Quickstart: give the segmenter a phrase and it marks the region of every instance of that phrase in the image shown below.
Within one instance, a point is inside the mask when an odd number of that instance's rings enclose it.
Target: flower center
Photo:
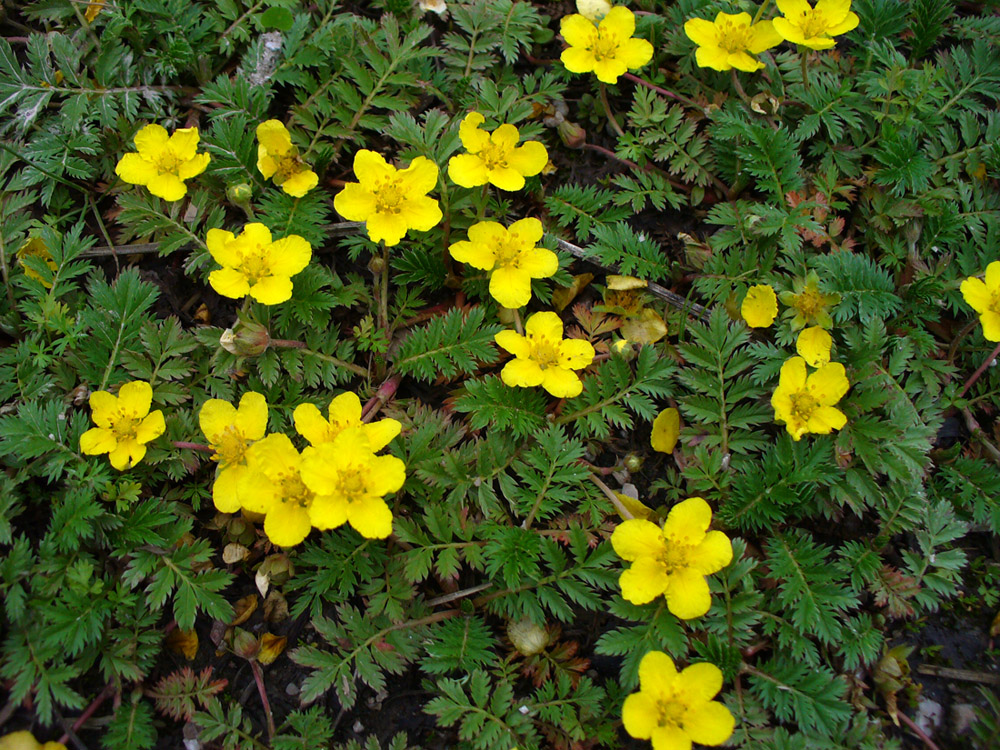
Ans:
[[[280,491],[280,500],[284,503],[294,503],[306,509],[310,506],[315,495],[302,481],[298,471],[293,470],[286,472],[279,472],[276,478]]]
[[[687,709],[686,705],[674,695],[669,695],[666,699],[658,701],[657,705],[658,717],[658,725],[664,727],[681,727],[683,724],[684,715]]]
[[[276,157],[277,165],[275,176],[275,184],[279,185],[298,173],[302,171],[301,163],[297,155],[297,151],[293,148],[281,155]]]
[[[543,370],[552,367],[559,367],[559,348],[557,343],[545,338],[532,340],[532,350],[530,358],[538,364]]]
[[[829,24],[819,9],[813,9],[809,11],[803,11],[799,25],[804,37],[808,39],[819,36],[825,36]]]
[[[155,162],[156,167],[160,174],[175,173],[182,161],[169,147],[165,147],[157,157]]]
[[[811,395],[807,392],[801,391],[791,395],[791,414],[798,419],[804,421],[808,421],[812,414],[819,405],[818,401]]]
[[[616,57],[619,45],[619,41],[615,35],[606,31],[599,29],[589,48],[598,62],[607,59],[613,59]]]
[[[382,213],[396,214],[400,213],[405,196],[397,183],[391,176],[378,183],[375,188],[374,192],[376,204],[376,213]]]
[[[750,41],[750,30],[749,26],[738,25],[729,20],[723,20],[718,29],[718,46],[730,53],[734,53],[746,51],[749,47]]]
[[[507,168],[508,150],[507,144],[497,144],[491,141],[484,146],[477,154],[483,161],[489,170]]]
[[[111,419],[111,430],[116,439],[119,443],[126,441],[135,439],[137,430],[141,420],[135,412],[119,408],[114,414]]]
[[[245,452],[250,443],[242,433],[235,425],[227,425],[223,432],[216,435],[212,441],[216,454],[211,458],[223,465],[235,465],[243,462]]]
[[[683,570],[691,567],[690,562],[690,554],[694,545],[683,544],[675,541],[668,544],[660,554],[658,559],[665,568],[668,574]]]
[[[818,312],[824,308],[824,302],[823,295],[814,290],[806,289],[801,294],[797,295],[794,306],[804,318],[814,318]]]
[[[244,251],[242,260],[237,269],[246,276],[248,280],[251,284],[255,283],[260,279],[271,275],[269,259],[265,250],[262,246],[258,245]]]
[[[991,312],[995,313],[1000,314],[1000,289],[994,290],[991,295],[991,301],[987,309]]]
[[[502,268],[509,267],[517,269],[523,252],[522,246],[517,240],[516,234],[500,242],[495,251],[495,268]]]

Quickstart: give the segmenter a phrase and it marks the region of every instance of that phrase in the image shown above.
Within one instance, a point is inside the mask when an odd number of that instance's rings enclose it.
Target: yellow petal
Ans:
[[[449,252],[454,259],[482,270],[492,270],[495,264],[496,256],[494,251],[488,245],[479,242],[459,241],[450,245]]]
[[[525,358],[529,357],[531,350],[531,345],[526,337],[511,330],[506,330],[498,332],[495,336],[494,339],[498,346],[510,353],[519,358]]]
[[[751,53],[758,54],[779,44],[783,41],[782,37],[777,31],[770,20],[765,20],[754,24],[751,28],[751,38],[748,49]]]
[[[160,174],[150,179],[146,184],[151,194],[170,202],[179,200],[186,195],[187,189],[183,181],[175,174]]]
[[[692,497],[677,504],[671,508],[663,527],[663,534],[668,543],[675,543],[687,545],[697,545],[703,541],[711,521],[712,512],[710,507],[706,501],[699,497]]]
[[[671,573],[665,592],[668,610],[679,619],[692,619],[703,615],[708,612],[711,602],[709,588],[704,576],[691,569],[681,569]]]
[[[290,235],[271,244],[267,252],[267,257],[270,264],[271,273],[275,276],[281,276],[290,277],[302,271],[308,264],[311,258],[311,244],[299,235]]]
[[[626,698],[622,707],[622,722],[629,735],[635,738],[644,740],[650,738],[654,728],[658,726],[659,704],[650,694],[640,692],[631,694]]]
[[[110,428],[112,425],[112,418],[118,406],[118,399],[110,393],[106,391],[95,391],[90,394],[89,401],[92,412],[92,420],[100,427]]]
[[[381,496],[399,491],[405,482],[405,463],[395,456],[387,455],[372,458],[369,465],[370,477],[370,484],[369,488],[374,494]]]
[[[312,527],[307,510],[294,502],[278,502],[269,509],[265,518],[264,531],[270,541],[276,546],[287,547],[295,546],[303,541],[309,533]]]
[[[588,342],[581,339],[567,339],[559,343],[559,367],[573,370],[582,369],[590,365],[596,355],[594,347]]]
[[[400,434],[402,426],[400,422],[394,419],[389,418],[373,423],[365,425],[365,433],[369,439],[371,450],[377,452],[389,444],[396,436]]]
[[[680,418],[679,411],[675,408],[666,408],[659,413],[653,423],[651,435],[651,446],[655,451],[668,454],[673,452],[679,437],[680,425]]]
[[[548,367],[543,372],[542,387],[551,395],[557,398],[574,398],[582,393],[583,387],[581,379],[574,371],[557,367]]]
[[[165,429],[165,423],[163,414],[161,410],[157,410],[148,414],[140,423],[136,429],[135,438],[137,442],[144,444],[149,442],[155,439],[164,433]]]
[[[337,528],[347,522],[348,514],[348,503],[340,496],[321,495],[316,497],[310,505],[309,514],[312,523],[317,529],[326,530]]]
[[[439,171],[437,165],[432,161],[422,156],[417,156],[408,167],[400,172],[398,176],[398,186],[407,195],[413,197],[427,193],[437,185]]]
[[[818,326],[812,326],[800,332],[796,341],[796,349],[798,353],[811,367],[818,368],[829,363],[831,354],[832,336],[825,330]]]
[[[169,140],[169,135],[165,128],[157,124],[149,124],[140,129],[134,137],[134,142],[138,151],[143,154],[158,155],[167,144]]]
[[[779,378],[779,388],[793,392],[799,391],[804,389],[806,384],[806,365],[804,359],[800,357],[792,357],[785,361],[782,366]]]
[[[107,429],[99,427],[95,427],[88,430],[83,433],[80,438],[80,450],[87,455],[97,455],[111,452],[117,447],[117,440],[113,432]]]
[[[599,81],[609,84],[617,83],[619,77],[626,72],[627,68],[626,64],[617,58],[607,58],[600,60],[596,60],[594,66],[594,72]]]
[[[506,266],[497,269],[491,274],[489,288],[490,293],[499,304],[506,308],[515,309],[527,305],[531,297],[531,278],[526,272],[515,267]]]
[[[283,191],[290,196],[297,198],[301,198],[318,185],[318,175],[313,171],[309,169],[302,169],[283,182],[281,186]]]
[[[684,730],[690,737],[692,741],[709,746],[717,746],[726,742],[732,734],[735,726],[735,719],[728,709],[722,703],[715,701],[697,703],[689,707],[684,716]]]
[[[355,155],[353,166],[355,174],[361,184],[370,187],[384,179],[395,175],[397,171],[395,167],[387,163],[385,159],[378,153],[365,149],[361,149]]]
[[[560,24],[560,33],[568,44],[572,47],[587,47],[597,35],[597,26],[579,13],[562,17]]]
[[[720,71],[730,70],[729,55],[727,51],[718,47],[709,47],[699,47],[696,51],[696,62],[699,67],[704,67]]]
[[[477,112],[471,112],[463,118],[459,130],[460,139],[464,148],[472,154],[476,153],[486,146],[489,141],[489,134],[480,129],[485,120],[484,116]]]
[[[306,403],[297,406],[292,414],[296,431],[312,445],[318,445],[322,443],[332,441],[333,437],[329,422],[322,416],[319,410],[314,404]]]
[[[222,467],[217,473],[212,488],[212,494],[214,505],[222,513],[234,513],[240,510],[242,504],[240,500],[239,488],[242,480],[247,471],[247,467],[240,465]]]
[[[692,569],[704,575],[708,575],[719,571],[731,562],[733,555],[731,541],[722,531],[708,531],[704,539],[691,553],[689,557],[689,562]]]
[[[613,7],[601,21],[599,25],[599,29],[606,32],[611,30],[618,39],[623,40],[633,36],[635,29],[635,17],[631,10],[624,6],[620,5]]]
[[[639,500],[619,492],[614,492],[624,510],[630,514],[631,518],[627,517],[619,508],[618,512],[624,521],[637,519],[638,520],[648,519],[652,514],[653,510]]]
[[[974,277],[969,277],[961,283],[960,290],[966,303],[970,305],[975,311],[981,313],[986,311],[992,303],[992,296],[986,284],[981,280]]]
[[[808,431],[815,434],[828,434],[833,430],[837,430],[841,429],[845,426],[847,419],[844,413],[832,406],[818,406],[810,415],[808,422]]]
[[[257,440],[263,438],[267,428],[268,408],[265,397],[260,393],[249,391],[242,396],[239,404],[239,408],[234,421],[244,436],[251,440]]]
[[[508,166],[525,176],[534,176],[541,172],[548,162],[548,154],[544,145],[536,141],[527,141],[521,146],[514,148],[508,156]]]
[[[1000,261],[994,261],[987,265],[985,273],[985,282],[988,288],[993,291],[997,291],[1000,290]]]
[[[661,694],[672,689],[678,675],[675,664],[669,655],[660,651],[649,651],[642,658],[639,665],[638,675],[641,690],[655,695]]]
[[[188,661],[193,661],[197,654],[199,643],[198,633],[194,630],[184,630],[178,627],[173,630],[167,637],[165,642],[168,648],[176,653],[181,655]]]
[[[651,602],[667,590],[669,583],[669,577],[663,564],[656,559],[644,557],[637,560],[626,570],[620,576],[619,581],[623,598],[633,604],[640,605]]]
[[[221,265],[231,267],[238,266],[242,261],[242,257],[238,251],[238,246],[234,245],[235,235],[231,232],[212,227],[206,235],[206,244],[214,260]]]
[[[154,164],[145,160],[139,153],[127,153],[118,161],[114,172],[125,182],[138,185],[145,185],[159,174]]]
[[[619,47],[615,58],[625,65],[628,69],[635,70],[643,67],[651,61],[653,54],[653,46],[647,41],[643,39],[634,38],[624,40]]]
[[[660,528],[654,523],[647,520],[633,519],[618,525],[614,530],[611,537],[612,546],[618,556],[627,561],[633,561],[646,557],[656,559],[665,552],[665,545]]]
[[[267,276],[250,285],[248,293],[255,300],[266,305],[274,305],[282,303],[291,298],[293,290],[293,282],[286,276]]]
[[[684,31],[687,37],[697,45],[713,47],[717,46],[717,27],[711,22],[706,19],[698,18],[693,18],[686,21],[684,25]]]
[[[834,26],[842,23],[850,11],[851,5],[851,0],[817,0],[815,8],[818,14],[822,16],[829,26]]]
[[[765,67],[763,63],[757,60],[745,52],[741,51],[729,55],[727,61],[732,67],[745,72],[754,72]]]
[[[235,423],[238,411],[226,401],[218,399],[209,399],[202,406],[199,412],[199,425],[207,440],[211,443],[217,443],[227,427]]]
[[[517,221],[510,225],[507,231],[511,237],[526,247],[531,247],[541,240],[544,234],[544,229],[541,221],[533,217],[529,217]]]
[[[375,195],[369,190],[357,183],[349,183],[334,197],[334,206],[337,212],[345,219],[349,221],[366,221],[375,213],[377,205]]]
[[[798,17],[804,14],[809,14],[812,10],[812,6],[805,0],[777,0],[776,5],[783,15],[790,17]]]
[[[546,311],[533,314],[527,320],[525,324],[525,331],[529,339],[546,338],[553,341],[557,341],[562,338],[563,330],[563,324],[557,313]]]
[[[281,653],[285,650],[287,643],[287,638],[284,636],[279,636],[269,633],[264,633],[260,639],[260,648],[256,657],[259,662],[266,665],[273,663]]]
[[[823,405],[828,406],[834,405],[846,394],[850,387],[843,364],[837,363],[829,363],[820,368],[808,377],[806,386],[809,393]]]
[[[118,393],[118,403],[119,407],[137,416],[144,416],[149,412],[152,396],[152,388],[148,382],[142,381],[133,381],[123,384]]]
[[[209,283],[216,292],[223,296],[236,299],[246,296],[249,292],[250,287],[249,282],[243,273],[232,268],[225,268],[214,271],[209,274]]]
[[[558,271],[559,265],[558,256],[553,252],[545,248],[537,247],[522,252],[518,260],[518,266],[532,278],[547,278],[553,275]]]
[[[741,315],[751,328],[769,327],[773,322],[777,314],[777,297],[771,285],[762,284],[750,287],[741,306]]]
[[[278,120],[272,119],[259,124],[256,130],[257,139],[261,146],[270,154],[283,154],[290,150],[292,144],[290,134],[285,125]]]
[[[193,127],[176,130],[170,137],[167,144],[179,160],[183,161],[187,161],[195,158],[199,141],[199,135],[198,128]]]
[[[596,59],[592,51],[583,47],[574,46],[563,50],[559,58],[568,71],[574,73],[587,73],[593,71],[596,63]]]
[[[182,180],[190,179],[204,172],[211,160],[211,156],[207,153],[195,154],[191,159],[190,159],[179,165],[177,171],[178,177]]]
[[[678,687],[685,696],[689,697],[692,703],[705,701],[709,701],[721,691],[723,683],[723,676],[721,670],[714,664],[706,662],[702,662],[689,665],[679,673]]]
[[[117,447],[109,453],[109,459],[113,467],[120,471],[134,467],[138,463],[142,460],[146,453],[146,447],[133,440],[118,442]]]
[[[529,359],[516,359],[507,363],[501,372],[501,380],[510,387],[534,387],[542,384],[545,376],[540,366],[535,362]]]
[[[364,501],[350,503],[348,507],[348,523],[362,536],[369,539],[382,539],[388,537],[392,532],[392,514],[386,503],[380,499],[369,499]]]
[[[980,321],[983,327],[983,335],[986,340],[994,342],[1000,341],[1000,314],[991,311],[987,311],[980,316]]]
[[[387,247],[396,246],[405,235],[408,228],[406,221],[396,214],[376,213],[369,217],[366,223],[366,228],[370,238],[374,242],[384,242]]]
[[[409,229],[420,231],[428,231],[441,222],[443,215],[437,200],[428,196],[418,195],[408,199],[402,204],[399,215]]]

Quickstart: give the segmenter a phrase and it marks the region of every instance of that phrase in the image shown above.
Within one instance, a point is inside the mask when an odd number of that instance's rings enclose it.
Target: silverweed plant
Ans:
[[[1000,21],[995,4],[944,0],[579,0],[375,0],[30,0],[0,5],[0,539],[0,750],[274,748],[517,750],[720,746],[750,750],[994,748],[998,700],[963,680],[996,685],[994,596],[975,587],[993,565],[1000,519],[1000,215]],[[973,711],[966,723],[926,721],[922,686]]]

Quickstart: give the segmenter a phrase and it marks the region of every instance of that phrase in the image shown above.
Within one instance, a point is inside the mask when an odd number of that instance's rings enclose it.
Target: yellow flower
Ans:
[[[653,46],[646,40],[631,38],[635,30],[635,15],[625,6],[615,6],[597,24],[578,14],[562,17],[559,31],[570,46],[561,53],[561,60],[568,71],[575,73],[594,72],[600,82],[613,84],[629,69],[638,69],[650,62],[653,52]]]
[[[828,49],[835,47],[835,41],[832,37],[851,31],[859,24],[859,17],[851,11],[851,0],[818,0],[814,9],[807,0],[777,0],[777,6],[784,16],[773,19],[774,29],[787,41],[816,50]]]
[[[234,513],[242,507],[239,491],[240,482],[249,471],[246,461],[246,451],[252,443],[263,438],[267,427],[268,408],[265,398],[262,394],[250,391],[244,394],[237,409],[227,402],[219,399],[210,399],[204,403],[199,413],[200,426],[210,445],[216,451],[211,460],[219,463],[212,489],[214,502],[219,512]]]
[[[249,469],[240,479],[237,490],[244,508],[252,512],[265,514],[264,531],[270,541],[277,546],[288,547],[301,543],[309,533],[312,527],[309,510],[317,495],[303,483],[300,473],[302,458],[286,435],[277,432],[255,442],[244,452]]]
[[[673,506],[662,528],[647,520],[628,520],[616,527],[611,538],[614,549],[621,559],[633,562],[632,566],[621,574],[620,581],[623,597],[634,605],[646,604],[662,594],[666,596],[668,610],[678,618],[691,619],[705,614],[710,609],[710,594],[705,576],[716,572],[726,566],[733,556],[729,538],[721,531],[708,531],[711,520],[711,509],[705,499],[694,497]]]
[[[366,431],[358,428],[350,428],[343,431],[331,442],[308,448],[303,452],[302,479],[318,496],[311,505],[310,514],[313,525],[320,529],[335,528],[347,522],[365,538],[378,539],[387,537],[392,532],[392,514],[382,496],[399,490],[405,482],[405,464],[395,456],[376,456]]]
[[[223,267],[210,273],[209,282],[214,290],[225,297],[240,298],[249,294],[252,298],[266,305],[275,305],[290,299],[293,287],[291,277],[300,272],[308,265],[311,257],[311,245],[299,235],[290,235],[273,243],[271,231],[261,223],[250,223],[245,226],[239,237],[228,231],[215,228],[209,230],[205,241],[213,258]]]
[[[108,453],[112,467],[122,470],[135,466],[146,454],[145,444],[162,435],[166,429],[162,411],[149,412],[152,399],[152,387],[146,381],[132,381],[121,386],[117,397],[106,391],[96,391],[91,394],[89,400],[92,411],[92,419],[97,426],[83,433],[80,439],[80,448],[87,456]]]
[[[680,428],[680,416],[677,408],[666,408],[660,412],[653,422],[651,436],[651,446],[655,451],[668,454],[672,453],[678,440]]]
[[[988,264],[985,274],[985,282],[975,277],[967,278],[961,285],[961,292],[965,300],[979,315],[980,321],[983,327],[983,335],[986,340],[995,342],[1000,341],[1000,261],[995,261]]]
[[[749,13],[730,14],[719,12],[714,23],[702,18],[690,18],[684,25],[685,34],[698,45],[696,60],[698,66],[724,71],[734,68],[747,72],[753,72],[765,67],[764,63],[752,57],[782,42],[782,37],[775,29],[771,21],[764,20],[752,25]]]
[[[348,183],[334,199],[335,209],[347,220],[365,222],[370,239],[374,242],[384,241],[386,246],[393,246],[399,243],[408,230],[428,231],[441,221],[442,214],[437,201],[426,194],[437,185],[438,166],[425,157],[416,157],[406,169],[400,170],[386,162],[380,154],[362,149],[357,152],[354,159],[354,171],[360,183]]]
[[[827,308],[840,302],[840,295],[835,293],[826,294],[819,291],[819,280],[815,271],[810,271],[805,280],[797,279],[793,282],[794,292],[781,292],[780,297],[781,302],[794,309],[794,316],[791,323],[792,330],[799,330],[809,324],[815,324],[823,328],[832,328],[833,322]]]
[[[66,746],[61,743],[53,741],[44,743],[39,743],[30,731],[17,731],[6,735],[0,738],[0,750],[66,750]]]
[[[825,434],[842,428],[846,423],[846,416],[833,406],[848,392],[850,386],[843,365],[839,363],[830,363],[821,367],[807,377],[805,360],[801,357],[792,357],[785,362],[780,370],[779,383],[772,396],[771,401],[776,421],[785,422],[787,430],[796,442],[806,433]]]
[[[801,331],[796,341],[796,349],[799,355],[804,358],[809,367],[818,368],[830,362],[832,343],[832,336],[821,327],[813,326]]]
[[[385,419],[369,424],[363,423],[361,419],[362,407],[359,397],[354,392],[345,392],[333,398],[328,408],[329,419],[324,418],[316,406],[309,403],[301,404],[294,409],[293,416],[296,431],[314,446],[331,442],[342,432],[351,428],[361,428],[369,441],[372,451],[377,452],[383,448],[401,432],[401,424],[395,419]]]
[[[273,177],[274,183],[282,188],[286,194],[299,199],[318,185],[318,175],[299,159],[298,150],[292,143],[289,131],[280,121],[272,119],[259,124],[256,131],[258,144],[257,168],[266,179]]]
[[[526,336],[509,330],[501,331],[494,336],[497,345],[516,356],[502,369],[501,378],[505,384],[512,387],[532,387],[540,385],[553,396],[560,398],[572,398],[582,393],[582,382],[575,371],[587,367],[593,360],[596,351],[589,342],[578,339],[563,340],[563,323],[555,312],[538,312],[529,317],[525,325]]]
[[[139,130],[133,139],[138,152],[125,154],[118,163],[114,171],[124,182],[146,186],[152,194],[168,201],[180,200],[186,193],[187,189],[184,181],[200,174],[205,170],[210,160],[210,155],[206,153],[196,153],[199,141],[199,131],[195,127],[176,130],[171,136],[161,125],[151,124]]]
[[[777,314],[777,297],[771,285],[762,284],[750,287],[741,306],[741,314],[748,326],[755,328],[765,328],[772,325]]]
[[[627,696],[622,709],[622,718],[625,729],[634,738],[651,740],[653,750],[690,750],[693,743],[711,746],[721,745],[732,735],[735,725],[734,717],[721,702],[711,700],[721,689],[723,681],[721,670],[713,664],[705,662],[693,664],[678,672],[672,659],[662,651],[650,651],[642,659],[639,666],[640,691]]]
[[[25,258],[38,258],[53,272],[57,271],[57,266],[44,240],[40,237],[31,237],[21,245],[17,252],[16,256],[22,267],[27,277],[39,282],[47,289],[52,289],[52,284],[44,279],[41,274],[23,262]]]
[[[462,121],[459,132],[461,141],[468,153],[455,156],[449,160],[448,173],[451,179],[460,186],[469,188],[484,185],[488,183],[506,191],[517,191],[525,186],[525,177],[538,175],[549,161],[546,147],[538,141],[527,141],[519,147],[520,133],[514,125],[504,123],[490,133],[479,129],[485,120],[482,114],[472,111]]]
[[[528,218],[517,221],[508,228],[498,223],[489,221],[479,222],[468,229],[469,240],[454,243],[448,248],[453,258],[479,269],[490,271],[490,294],[505,308],[518,308],[528,304],[531,296],[531,279],[551,277],[558,269],[558,258],[554,252],[535,245],[542,239],[543,231],[541,222],[535,218]]]

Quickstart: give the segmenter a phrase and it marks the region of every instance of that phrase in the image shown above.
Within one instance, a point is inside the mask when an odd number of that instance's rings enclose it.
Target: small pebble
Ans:
[[[953,705],[951,709],[951,724],[956,735],[963,735],[977,720],[977,715],[976,708],[973,704],[965,703],[959,703]]]
[[[944,712],[941,704],[930,699],[921,699],[918,705],[917,714],[914,720],[915,724],[930,737],[934,735],[935,731],[942,725]]]
[[[294,683],[289,683],[285,689],[286,694],[290,696],[295,696],[300,692],[300,688]]]

